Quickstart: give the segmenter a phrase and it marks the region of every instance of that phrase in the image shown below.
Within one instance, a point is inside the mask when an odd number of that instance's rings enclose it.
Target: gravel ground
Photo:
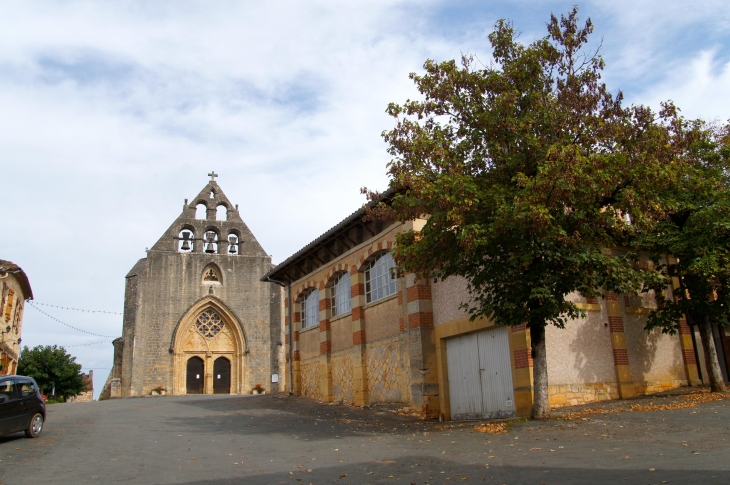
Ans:
[[[125,399],[101,402],[50,405],[47,426],[39,440],[26,439],[20,434],[0,438],[0,484],[76,483],[231,484],[363,484],[386,483],[423,484],[483,483],[528,484],[617,483],[671,483],[729,484],[730,476],[730,399],[701,403],[697,407],[657,411],[576,415],[575,413],[640,404],[686,402],[685,390],[669,395],[561,409],[561,419],[539,422],[519,421],[510,423],[505,433],[494,435],[473,431],[474,423],[443,423],[425,422],[386,411],[316,403],[304,398],[272,395],[254,396],[187,396]]]

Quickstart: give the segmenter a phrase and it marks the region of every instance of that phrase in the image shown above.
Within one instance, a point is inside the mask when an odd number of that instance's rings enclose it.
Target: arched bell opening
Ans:
[[[240,249],[241,239],[240,233],[236,230],[231,230],[227,236],[228,248],[228,254],[235,255],[240,253]]]
[[[173,394],[195,393],[188,389],[197,389],[204,394],[225,393],[240,394],[250,387],[246,381],[246,348],[244,332],[240,323],[233,313],[218,299],[213,296],[209,296],[194,304],[179,321],[171,345],[173,356]],[[191,366],[197,366],[194,374],[190,370]],[[202,376],[191,382],[192,376]]]
[[[207,211],[208,209],[206,204],[202,202],[199,202],[196,206],[195,219],[200,220],[206,220],[207,218]]]
[[[195,235],[194,230],[190,227],[185,226],[180,230],[178,237],[178,252],[189,253],[193,252],[194,248],[194,241]]]
[[[219,252],[219,232],[215,229],[210,228],[205,231],[203,238],[204,246],[204,252],[210,254],[215,254]]]
[[[231,362],[225,357],[219,357],[214,361],[213,380],[213,390],[214,394],[230,394],[231,388],[230,376],[231,372]]]
[[[187,360],[186,371],[186,394],[204,394],[204,378],[205,374],[204,369],[204,361],[202,358],[194,356]]]
[[[228,214],[228,207],[224,204],[219,204],[216,208],[216,220],[220,221],[224,221],[228,219],[227,212]]]

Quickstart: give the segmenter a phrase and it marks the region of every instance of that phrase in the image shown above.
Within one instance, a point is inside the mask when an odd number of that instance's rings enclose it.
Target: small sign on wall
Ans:
[[[279,375],[277,374],[272,374],[271,381],[273,383],[278,383],[279,379]]]

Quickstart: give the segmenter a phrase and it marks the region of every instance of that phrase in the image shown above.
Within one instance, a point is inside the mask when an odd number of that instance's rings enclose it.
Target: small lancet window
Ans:
[[[204,236],[205,242],[205,253],[214,254],[218,252],[218,236],[216,232],[212,231],[207,231]]]
[[[192,252],[194,248],[194,235],[190,230],[184,230],[180,232],[178,239],[178,248],[179,252]]]
[[[209,268],[205,273],[204,277],[204,281],[211,282],[219,282],[219,278],[217,273],[214,268]]]
[[[214,199],[215,197],[215,193],[212,189],[210,195],[210,199]]]
[[[221,285],[221,278],[217,268],[213,265],[209,265],[203,272],[203,284]]]
[[[232,234],[228,236],[228,253],[231,254],[237,254],[238,252],[238,248],[239,244],[237,235]]]

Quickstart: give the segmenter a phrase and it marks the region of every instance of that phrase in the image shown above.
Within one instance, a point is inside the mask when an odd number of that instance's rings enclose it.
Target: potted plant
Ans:
[[[158,386],[151,391],[151,395],[165,395],[167,390],[162,386]]]
[[[256,384],[252,389],[252,394],[265,394],[265,388],[260,384]]]

